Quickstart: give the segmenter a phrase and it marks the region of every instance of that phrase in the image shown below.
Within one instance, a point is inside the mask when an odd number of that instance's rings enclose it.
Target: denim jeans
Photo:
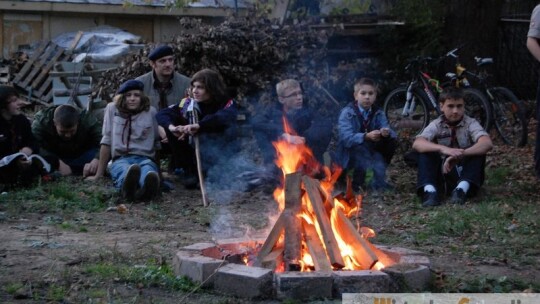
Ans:
[[[134,155],[127,155],[119,158],[113,161],[109,169],[114,185],[117,189],[121,188],[125,179],[128,169],[132,164],[138,164],[141,169],[141,175],[139,181],[140,188],[144,184],[144,179],[149,172],[159,172],[158,166],[153,159],[144,156]]]
[[[420,195],[423,191],[423,187],[429,184],[435,186],[439,193],[443,193],[450,194],[460,181],[465,181],[469,182],[471,186],[472,194],[482,186],[485,177],[484,173],[485,161],[485,155],[473,156],[467,157],[458,164],[447,174],[442,174],[443,159],[439,153],[435,152],[429,153],[418,153],[418,160],[417,191]],[[458,167],[463,169],[458,170]]]
[[[395,141],[392,139],[384,139],[378,142],[364,142],[363,144],[355,146],[351,149],[349,168],[354,168],[353,179],[353,187],[364,186],[366,170],[371,169],[373,170],[373,180],[370,186],[375,189],[384,188],[388,186],[386,182],[386,170],[388,165],[392,158],[396,148]]]

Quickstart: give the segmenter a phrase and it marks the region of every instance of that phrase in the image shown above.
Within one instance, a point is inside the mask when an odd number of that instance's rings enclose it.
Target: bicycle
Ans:
[[[451,85],[458,87],[472,88],[468,76],[476,82],[483,93],[489,101],[490,111],[488,112],[491,117],[490,122],[485,129],[489,131],[492,126],[491,121],[494,122],[497,132],[500,136],[505,144],[521,147],[527,143],[527,122],[524,105],[515,95],[512,91],[505,87],[497,86],[491,86],[488,81],[489,75],[485,67],[494,63],[493,58],[488,58],[474,57],[476,64],[480,71],[476,72],[472,72],[466,69],[459,61],[459,57],[456,52],[461,48],[458,47],[447,53],[447,57],[452,57],[455,61],[455,73],[447,73],[446,75],[450,80]]]
[[[410,79],[407,84],[398,87],[390,92],[384,101],[383,110],[386,115],[392,129],[397,132],[399,138],[409,138],[420,133],[428,124],[431,120],[441,115],[442,113],[439,107],[438,96],[442,89],[438,80],[431,77],[428,73],[424,71],[430,63],[439,62],[449,54],[437,59],[433,59],[430,57],[417,57],[409,61],[404,70],[409,74]],[[466,109],[467,115],[475,116],[474,113],[489,113],[490,109],[488,101],[481,92],[473,88],[464,89]],[[476,115],[483,127],[488,127],[490,115]]]

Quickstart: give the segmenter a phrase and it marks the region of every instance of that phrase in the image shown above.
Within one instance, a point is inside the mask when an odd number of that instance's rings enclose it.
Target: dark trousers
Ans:
[[[537,177],[540,178],[540,123],[537,123],[536,131],[535,148],[534,160],[535,164],[535,172]],[[537,121],[540,121],[540,79],[539,79],[537,91],[536,102],[536,113],[535,111]]]
[[[397,145],[396,139],[385,138],[377,142],[372,142],[366,141],[362,144],[353,147],[350,152],[350,163],[348,167],[354,169],[352,185],[355,189],[360,186],[364,188],[366,170],[371,169],[373,170],[373,177],[372,188],[383,188],[387,186],[386,181],[386,170],[395,152]]]
[[[459,163],[447,174],[442,174],[443,159],[439,153],[433,152],[429,153],[418,153],[418,160],[417,191],[420,195],[423,191],[423,187],[429,184],[435,186],[439,193],[443,193],[450,194],[460,181],[466,181],[470,183],[471,187],[469,192],[472,196],[480,186],[481,187],[485,178],[484,170],[485,166],[485,155],[467,157]],[[462,168],[458,173],[458,167]]]

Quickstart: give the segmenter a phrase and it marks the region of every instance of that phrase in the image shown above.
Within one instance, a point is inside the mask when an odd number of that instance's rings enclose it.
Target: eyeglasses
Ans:
[[[303,95],[303,93],[301,92],[294,92],[288,95],[282,96],[280,97],[284,98],[298,97],[302,97]]]

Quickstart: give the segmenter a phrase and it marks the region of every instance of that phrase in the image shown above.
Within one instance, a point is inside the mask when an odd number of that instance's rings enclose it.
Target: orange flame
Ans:
[[[363,196],[359,195],[355,196],[351,194],[342,199],[331,199],[331,194],[336,183],[342,172],[342,168],[334,165],[331,169],[327,167],[322,167],[316,161],[310,148],[303,144],[292,144],[284,138],[272,143],[276,150],[276,158],[275,163],[282,171],[283,182],[286,175],[300,171],[309,176],[312,173],[321,170],[324,174],[324,178],[320,182],[323,199],[326,203],[326,207],[337,243],[345,265],[344,269],[353,270],[362,269],[360,263],[354,258],[352,245],[346,243],[337,228],[337,213],[338,207],[348,218],[356,214],[357,228],[364,239],[375,236],[375,232],[371,229],[366,227],[361,227],[359,221]],[[311,203],[307,194],[303,192],[301,206],[301,212],[297,215],[309,224],[314,225],[316,232],[322,241],[322,233]],[[301,271],[310,271],[314,266],[313,256],[308,252],[306,242],[302,241],[301,263]],[[280,212],[285,209],[285,194],[284,187],[280,186],[274,190],[274,198],[278,204]],[[297,134],[290,126],[285,116],[283,120],[285,132],[289,134]],[[285,270],[285,265],[281,262],[275,270],[277,272],[281,272]],[[377,262],[372,268],[378,270],[385,267],[381,262]],[[278,243],[283,245],[283,234]],[[323,247],[326,247],[325,242],[321,242]],[[331,200],[334,206],[332,208],[330,202]]]

